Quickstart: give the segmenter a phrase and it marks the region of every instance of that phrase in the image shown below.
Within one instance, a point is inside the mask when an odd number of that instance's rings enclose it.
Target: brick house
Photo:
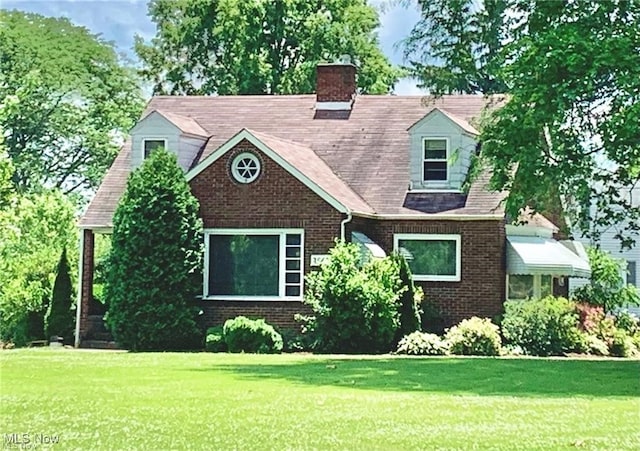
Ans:
[[[492,317],[500,313],[509,289],[537,296],[564,283],[565,276],[584,276],[589,270],[576,254],[552,238],[553,225],[538,216],[529,226],[508,226],[501,203],[505,195],[487,189],[489,174],[483,173],[469,184],[465,182],[475,153],[479,150],[478,132],[472,124],[489,102],[483,96],[461,95],[426,101],[423,97],[356,95],[356,69],[351,63],[318,65],[316,95],[256,96],[154,96],[113,164],[81,221],[81,263],[76,345],[95,338],[95,321],[101,322],[101,307],[93,300],[94,234],[111,232],[113,213],[126,185],[127,175],[160,145],[175,153],[194,194],[199,200],[204,227],[205,257],[202,297],[198,302],[210,326],[240,314],[262,317],[280,327],[295,327],[294,314],[306,311],[302,301],[304,274],[315,270],[338,238],[359,242],[364,249],[379,255],[399,249],[408,259],[417,283],[423,287],[427,299],[438,307],[447,326],[474,315]]]

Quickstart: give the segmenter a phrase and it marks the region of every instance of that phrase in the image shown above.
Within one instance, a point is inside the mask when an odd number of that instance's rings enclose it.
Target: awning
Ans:
[[[589,263],[561,243],[553,239],[533,236],[508,236],[507,255],[507,274],[526,274],[583,277],[589,277],[591,273]]]
[[[386,257],[385,251],[377,244],[367,236],[363,233],[354,231],[351,235],[352,237],[352,242],[359,246],[363,255],[367,255],[374,258],[382,258]]]

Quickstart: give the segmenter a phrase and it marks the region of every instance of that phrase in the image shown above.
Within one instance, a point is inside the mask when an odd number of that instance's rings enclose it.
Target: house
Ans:
[[[579,238],[575,240],[586,246],[597,246],[602,250],[608,253],[615,258],[623,261],[624,265],[622,276],[625,282],[634,286],[640,289],[640,233],[636,233],[631,236],[635,241],[635,245],[629,248],[621,248],[621,242],[616,236],[625,230],[626,223],[611,224],[606,228],[601,228],[597,229],[598,234],[593,234],[599,237],[598,241],[582,236],[581,231],[575,230],[573,235]],[[636,207],[640,206],[640,185],[634,185],[636,186],[620,188],[619,192],[624,196],[628,198],[630,205]],[[571,291],[583,286],[589,281],[582,278],[571,278],[569,282]],[[640,306],[633,306],[628,309],[638,315],[640,315]],[[598,214],[595,205],[592,205],[591,210],[592,217]],[[627,231],[627,235],[633,232]]]
[[[474,154],[478,151],[478,130],[472,125],[490,101],[481,96],[461,95],[426,101],[421,97],[356,95],[356,68],[348,63],[318,65],[316,95],[250,96],[160,96],[152,99],[106,176],[81,221],[82,237],[77,343],[93,338],[92,325],[101,318],[92,296],[95,234],[111,232],[113,213],[126,185],[127,175],[160,145],[175,153],[194,194],[199,200],[204,229],[205,255],[202,298],[198,300],[207,323],[213,325],[240,314],[262,317],[279,327],[295,327],[294,314],[306,311],[302,301],[305,274],[318,268],[337,238],[355,241],[378,256],[398,249],[407,257],[417,283],[423,287],[427,299],[439,308],[446,326],[471,316],[493,317],[499,314],[510,286],[530,294],[546,292],[549,280],[561,285],[567,275],[584,276],[588,270],[578,256],[552,238],[552,223],[508,228],[501,203],[505,195],[488,190],[489,173],[482,173],[467,187],[467,181]]]

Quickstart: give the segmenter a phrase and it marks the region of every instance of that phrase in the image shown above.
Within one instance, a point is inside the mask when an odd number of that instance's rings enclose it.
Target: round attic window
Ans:
[[[231,167],[231,172],[234,179],[240,183],[247,184],[256,180],[260,173],[260,161],[253,153],[244,152],[236,156],[233,160]]]

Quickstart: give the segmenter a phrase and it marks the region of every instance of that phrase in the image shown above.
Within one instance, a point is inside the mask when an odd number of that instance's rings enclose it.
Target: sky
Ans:
[[[16,9],[40,14],[46,16],[58,17],[63,16],[69,18],[74,24],[86,27],[94,34],[99,34],[108,41],[113,41],[119,51],[134,59],[133,44],[134,37],[137,33],[146,40],[151,39],[155,33],[155,26],[147,15],[147,0],[0,0],[0,6],[4,9]],[[370,3],[379,8],[381,25],[378,33],[382,50],[393,64],[402,64],[402,53],[395,45],[404,38],[420,17],[416,6],[402,7],[389,0],[370,0]],[[400,81],[395,88],[395,93],[399,95],[421,95],[426,93],[418,88],[414,80],[406,79]]]

